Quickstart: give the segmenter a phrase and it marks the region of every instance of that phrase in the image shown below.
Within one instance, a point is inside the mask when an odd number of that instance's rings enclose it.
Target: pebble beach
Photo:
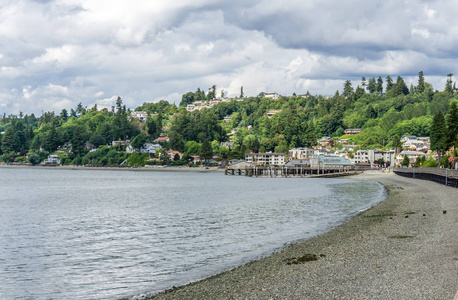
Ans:
[[[445,186],[429,181],[406,178],[390,173],[367,172],[353,177],[364,180],[375,180],[384,185],[388,194],[387,199],[331,231],[300,243],[294,244],[272,255],[215,276],[185,286],[172,289],[148,299],[453,299],[458,300],[458,189]],[[148,298],[144,295],[135,298],[142,299]]]

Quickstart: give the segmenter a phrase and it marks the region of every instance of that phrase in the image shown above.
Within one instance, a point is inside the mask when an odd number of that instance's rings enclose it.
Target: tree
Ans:
[[[404,155],[404,157],[402,161],[402,165],[405,166],[409,166],[410,162],[410,161],[407,155]]]
[[[445,120],[443,115],[440,111],[434,116],[433,121],[430,133],[430,146],[431,150],[433,150],[437,151],[438,155],[438,161],[440,161],[441,157],[442,151],[446,149],[445,143],[446,131]]]
[[[189,104],[192,104],[195,100],[195,94],[193,92],[189,92],[183,95],[182,94],[182,99],[179,105],[181,107],[185,107]]]
[[[424,92],[425,88],[425,83],[424,78],[423,71],[420,71],[419,74],[418,84],[416,90],[417,93],[420,94]]]
[[[399,153],[398,152],[398,149],[400,149],[402,145],[401,146],[401,142],[399,136],[395,135],[392,140],[392,146],[395,150],[395,154]]]
[[[146,143],[146,136],[143,134],[139,134],[132,140],[131,145],[132,147],[138,151],[139,151],[142,146]]]
[[[68,118],[68,113],[66,109],[63,109],[60,114],[60,116],[63,122],[66,122]]]
[[[375,78],[370,78],[368,82],[367,90],[368,90],[370,94],[371,92],[371,94],[376,92],[377,87],[376,86],[376,82]]]
[[[77,125],[73,132],[73,135],[71,139],[72,151],[76,156],[81,156],[86,150],[85,143],[86,145],[87,137],[87,131],[84,125]]]
[[[162,131],[162,113],[163,112],[159,111],[156,117],[156,122],[155,127],[156,133],[156,137],[159,137]]]
[[[401,95],[405,95],[409,94],[409,90],[402,77],[400,76],[398,76],[394,88],[394,96]]]
[[[33,165],[38,165],[41,161],[41,160],[40,156],[36,153],[30,153],[27,155],[29,163]]]
[[[452,102],[450,105],[449,111],[446,118],[446,136],[445,141],[446,147],[447,149],[455,144],[458,139],[458,108],[456,102]]]
[[[452,78],[453,74],[451,73],[450,73],[446,76],[448,77],[445,88],[444,92],[445,91],[451,93],[453,93]]]
[[[376,88],[376,92],[380,94],[384,93],[383,92],[383,80],[381,76],[379,76],[377,80]]]
[[[344,87],[342,95],[347,98],[350,98],[353,94],[354,91],[352,85],[351,80],[346,80],[344,84]]]
[[[386,78],[386,92],[388,92],[393,88],[394,84],[391,77],[388,75]]]
[[[244,97],[243,86],[241,86],[240,98],[243,98]]]
[[[213,155],[213,150],[209,141],[208,140],[204,140],[202,143],[202,145],[200,151],[200,155],[201,161],[203,158],[205,165],[207,162],[207,160],[211,159]]]
[[[11,126],[6,129],[5,133],[2,138],[2,142],[1,146],[3,154],[7,154],[11,152],[16,152],[17,150],[17,139],[16,134],[12,126]]]
[[[45,150],[49,152],[52,152],[56,150],[59,145],[58,134],[57,136],[56,128],[53,126],[51,126],[51,127],[46,133],[44,137],[42,145]]]
[[[106,143],[106,141],[104,137],[98,134],[95,134],[90,137],[89,142],[90,144],[94,145],[95,148],[97,148],[102,145],[105,145]]]

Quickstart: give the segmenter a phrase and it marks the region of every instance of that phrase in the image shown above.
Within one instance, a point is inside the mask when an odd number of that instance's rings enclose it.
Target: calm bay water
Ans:
[[[329,230],[384,199],[384,188],[376,182],[348,179],[250,178],[239,176],[224,176],[223,174],[107,171],[28,169],[0,169],[0,299],[116,299],[148,292],[157,292],[216,274],[268,254],[283,247],[287,243],[306,239]]]

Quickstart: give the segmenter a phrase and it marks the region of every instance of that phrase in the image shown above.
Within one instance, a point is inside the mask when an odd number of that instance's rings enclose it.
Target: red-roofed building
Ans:
[[[164,142],[169,142],[169,137],[160,137],[156,139],[155,138],[154,142],[159,142],[157,143]]]

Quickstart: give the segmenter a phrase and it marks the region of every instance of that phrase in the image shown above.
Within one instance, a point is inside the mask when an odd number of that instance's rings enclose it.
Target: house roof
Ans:
[[[154,140],[156,142],[165,141],[169,140],[169,137],[160,137]]]

